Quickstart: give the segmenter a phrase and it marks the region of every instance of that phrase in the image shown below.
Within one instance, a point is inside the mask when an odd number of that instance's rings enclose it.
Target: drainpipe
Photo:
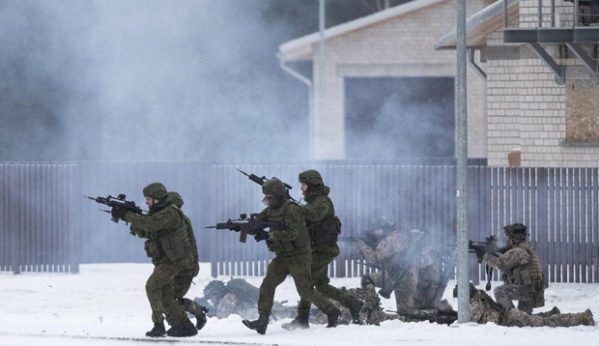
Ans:
[[[469,63],[471,67],[476,71],[479,76],[486,80],[487,79],[487,75],[486,74],[478,64],[476,64],[475,59],[475,49],[473,48],[469,48],[468,51]]]
[[[313,119],[313,84],[311,80],[298,72],[287,66],[281,54],[277,53],[276,55],[279,60],[281,69],[300,81],[305,84],[308,88],[308,105],[309,115],[308,119],[309,135],[309,159],[313,159],[314,155],[313,140],[314,142],[313,133],[313,125],[312,127]]]

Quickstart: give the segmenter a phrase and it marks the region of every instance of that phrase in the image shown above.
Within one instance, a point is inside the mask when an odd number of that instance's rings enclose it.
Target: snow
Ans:
[[[145,294],[145,281],[153,269],[151,264],[82,264],[80,274],[34,273],[13,274],[0,272],[0,346],[48,345],[147,345],[156,339],[145,338],[145,331],[151,328],[150,309]],[[286,320],[273,321],[269,326],[266,335],[262,336],[244,327],[239,316],[234,315],[226,319],[210,318],[205,328],[192,338],[163,338],[158,343],[173,343],[177,345],[209,344],[214,345],[246,344],[259,345],[446,345],[503,345],[599,345],[599,327],[547,328],[507,328],[492,324],[482,325],[471,323],[446,326],[427,323],[405,323],[398,321],[387,321],[378,326],[343,325],[329,330],[323,325],[311,325],[309,330],[285,331],[281,326]],[[546,291],[546,306],[534,312],[548,310],[555,304],[564,312],[579,312],[589,308],[595,312],[599,311],[599,284],[568,284],[551,284]],[[298,299],[292,280],[289,278],[278,288],[275,299],[294,305]],[[203,295],[203,287],[212,279],[208,272],[210,267],[206,263],[187,296],[191,298]],[[332,279],[333,285],[351,287],[359,285],[359,278]],[[458,304],[451,296],[452,282],[445,294],[454,307]],[[383,300],[385,308],[391,310],[395,309],[393,299]],[[248,282],[258,286],[262,277],[247,277]]]

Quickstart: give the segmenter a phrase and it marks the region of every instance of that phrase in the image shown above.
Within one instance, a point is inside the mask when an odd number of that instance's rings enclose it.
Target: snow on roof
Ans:
[[[486,37],[493,32],[503,28],[503,0],[499,0],[467,19],[466,25],[467,43],[467,47],[479,47],[484,45]],[[445,49],[453,49],[456,45],[456,28],[445,34],[439,38],[435,47],[436,50]],[[511,19],[518,17],[519,8],[518,4],[519,0],[508,0],[508,18]]]
[[[349,22],[326,29],[324,33],[325,40],[367,27],[377,23],[382,22],[391,18],[402,16],[418,10],[444,2],[450,1],[448,0],[414,0]],[[279,46],[279,53],[284,60],[312,60],[312,55],[313,45],[319,41],[319,32],[311,34],[285,43]]]

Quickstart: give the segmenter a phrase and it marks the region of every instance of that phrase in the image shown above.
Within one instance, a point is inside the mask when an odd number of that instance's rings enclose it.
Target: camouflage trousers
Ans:
[[[339,302],[342,306],[349,307],[350,297],[348,292],[335,287],[329,284],[330,280],[328,276],[328,265],[337,257],[338,253],[329,253],[313,252],[312,254],[311,271],[312,281],[316,290],[326,297],[333,299]],[[311,304],[310,302],[304,299],[300,299],[298,306],[298,315],[309,315]]]
[[[288,275],[292,276],[297,290],[300,297],[308,302],[314,303],[320,310],[327,314],[336,309],[332,303],[323,295],[313,288],[311,273],[310,269],[311,257],[310,253],[286,257],[278,256],[273,259],[268,266],[266,275],[261,284],[258,305],[258,311],[260,315],[270,315],[272,309],[276,287],[282,283]]]
[[[512,308],[505,312],[502,325],[509,326],[526,327],[524,326],[539,327],[545,326],[554,327],[567,327],[581,325],[593,325],[595,324],[590,310],[580,313],[567,313],[563,314],[559,313],[548,316],[531,315],[521,310]]]
[[[417,286],[415,275],[411,272],[406,272],[398,281],[394,283],[394,293],[396,301],[397,311],[408,311],[414,309],[424,308],[424,306],[419,306],[415,298]],[[397,278],[390,277],[386,272],[383,279],[383,270],[365,275],[375,287],[383,287],[384,280],[386,285]]]
[[[170,263],[164,263],[156,264],[152,273],[146,283],[146,292],[152,311],[152,321],[155,323],[163,323],[165,315],[168,323],[171,325],[183,322],[187,319],[185,312],[182,307],[175,298],[175,279],[185,268],[189,268],[190,264],[188,259],[182,259],[178,261]]]
[[[194,264],[191,268],[182,270],[174,277],[174,294],[175,298],[179,303],[182,307],[184,311],[191,314],[195,316],[203,314],[203,312],[200,305],[199,305],[194,301],[190,299],[184,298],[190,287],[193,279],[199,272],[199,267],[198,263],[194,261]]]
[[[534,297],[532,287],[513,284],[504,284],[494,289],[495,300],[506,310],[514,307],[512,300],[518,300],[518,310],[531,314],[533,310]]]
[[[484,291],[475,289],[470,283],[470,299],[471,321],[479,323],[486,323],[491,322],[502,326],[535,327],[547,326],[554,327],[566,327],[580,325],[594,325],[593,317],[590,310],[580,313],[571,313],[561,314],[559,310],[555,307],[550,311],[537,314],[529,314],[519,309],[511,308],[506,310],[494,301]]]

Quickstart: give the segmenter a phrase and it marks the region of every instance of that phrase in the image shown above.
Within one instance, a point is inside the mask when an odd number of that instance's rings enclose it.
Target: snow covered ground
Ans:
[[[145,280],[153,268],[150,264],[99,264],[95,265],[82,265],[80,274],[27,273],[18,275],[0,273],[0,346],[43,345],[145,345],[157,341],[144,337],[144,332],[151,327],[150,310],[144,291]],[[468,324],[446,326],[427,323],[405,323],[398,321],[388,321],[379,326],[362,326],[352,325],[329,329],[321,325],[312,325],[309,330],[287,331],[280,326],[286,321],[276,321],[270,324],[266,335],[262,336],[244,327],[238,315],[224,319],[211,318],[204,329],[196,336],[189,338],[164,338],[158,343],[172,343],[178,345],[208,344],[215,345],[395,345],[479,345],[484,346],[503,345],[599,345],[599,327],[549,328],[506,328],[491,324],[486,325]],[[577,312],[589,308],[599,317],[599,284],[552,284],[546,292],[546,306],[537,311],[548,310],[555,304],[564,312]],[[289,277],[277,291],[276,300],[287,300],[293,305],[299,298]],[[188,297],[203,296],[203,287],[210,281],[208,265],[204,265]],[[352,287],[359,285],[359,278],[347,279],[333,279],[334,285]],[[382,300],[386,308],[394,309],[393,300]],[[258,286],[262,278],[249,277],[249,282]],[[451,297],[449,288],[445,295],[455,307],[458,303]]]

